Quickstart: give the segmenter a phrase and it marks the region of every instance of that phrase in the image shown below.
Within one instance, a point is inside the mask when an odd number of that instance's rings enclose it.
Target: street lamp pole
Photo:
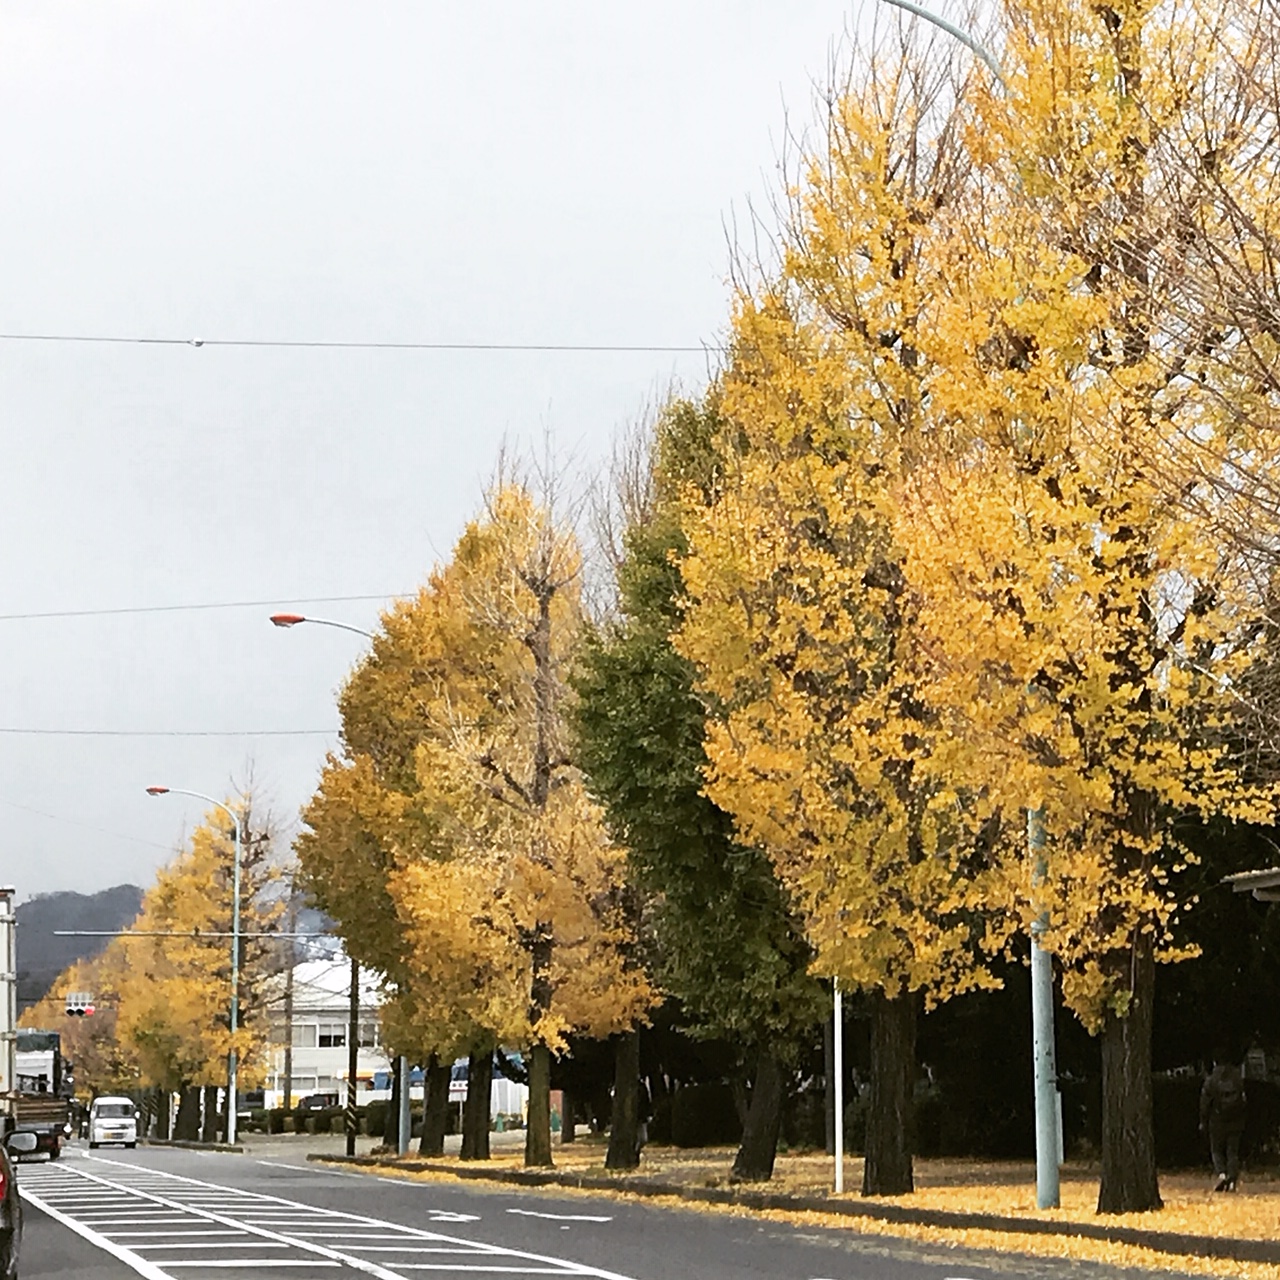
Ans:
[[[228,1052],[227,1091],[228,1095],[226,1132],[228,1144],[234,1144],[237,1136],[238,1057],[235,1042],[239,1021],[239,1005],[238,994],[241,933],[241,869],[243,836],[240,816],[226,804],[203,793],[185,789],[160,786],[151,786],[146,788],[148,794],[154,796],[170,794],[183,795],[199,799],[226,813],[232,819],[234,834],[232,916],[230,1027],[231,1045]]]
[[[359,1034],[359,983],[360,967],[358,961],[352,956],[349,996],[348,1049],[348,1075],[344,1115],[345,1149],[348,1156],[355,1155],[358,1123],[357,1114],[357,1089]],[[337,621],[296,614],[282,613],[269,616],[270,620],[277,628],[287,629],[300,624],[322,625],[350,632],[372,640],[373,633],[353,625]],[[407,1146],[407,1135],[401,1135],[401,1145]]]
[[[353,625],[337,621],[296,614],[281,613],[270,616],[270,621],[277,627],[287,629],[297,625],[304,624],[327,626],[351,632],[372,640],[374,636],[372,632]]]
[[[1033,924],[1031,932],[1031,974],[1033,1021],[1033,1068],[1036,1136],[1037,1204],[1040,1209],[1060,1206],[1060,1162],[1062,1145],[1061,1106],[1057,1077],[1053,1001],[1053,976],[1051,956],[1039,943],[1048,926],[1048,914],[1044,911]],[[1002,90],[1008,91],[1008,83],[998,58],[971,34],[912,0],[885,1],[930,23],[962,43],[991,70]],[[1036,807],[1027,809],[1027,845],[1032,865],[1032,886],[1040,886],[1047,873],[1046,845],[1043,809]]]

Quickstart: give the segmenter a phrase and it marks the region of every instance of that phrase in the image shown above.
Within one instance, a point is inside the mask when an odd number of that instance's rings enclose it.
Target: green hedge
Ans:
[[[730,1085],[721,1083],[685,1085],[676,1091],[672,1100],[671,1123],[671,1142],[677,1147],[695,1147],[732,1144],[740,1141],[742,1130]]]

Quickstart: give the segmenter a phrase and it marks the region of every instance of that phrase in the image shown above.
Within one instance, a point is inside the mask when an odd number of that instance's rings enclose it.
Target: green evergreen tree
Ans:
[[[824,1010],[821,984],[808,973],[811,953],[765,853],[736,842],[730,817],[703,795],[705,711],[694,687],[694,668],[672,648],[669,637],[680,621],[682,588],[677,561],[685,549],[678,506],[706,494],[712,481],[712,438],[719,423],[713,406],[676,402],[660,417],[653,446],[651,503],[624,533],[625,558],[619,569],[620,617],[591,638],[576,677],[577,756],[618,840],[626,845],[638,883],[652,897],[659,982],[681,1001],[694,1033],[736,1042],[754,1080],[743,1138],[732,1172],[741,1181],[771,1177],[789,1069],[799,1047],[810,1042]]]

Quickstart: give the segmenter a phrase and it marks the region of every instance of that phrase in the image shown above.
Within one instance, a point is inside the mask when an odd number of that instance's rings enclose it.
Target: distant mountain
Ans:
[[[65,891],[38,895],[17,907],[18,1002],[20,1011],[39,1001],[50,990],[58,975],[73,962],[99,954],[111,939],[107,937],[61,937],[53,935],[55,930],[80,930],[118,932],[130,924],[139,912],[143,891],[135,885],[124,884],[92,894]]]

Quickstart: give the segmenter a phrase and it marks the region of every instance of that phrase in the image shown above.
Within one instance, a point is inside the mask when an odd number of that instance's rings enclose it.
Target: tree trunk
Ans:
[[[536,1042],[530,1050],[528,1067],[529,1081],[528,1115],[524,1163],[526,1167],[549,1167],[553,1166],[550,1120],[550,1085],[551,1057],[549,1047]]]
[[[639,1033],[634,1029],[617,1036],[615,1043],[615,1067],[611,1127],[605,1167],[609,1169],[632,1169],[640,1164],[639,1132],[639,1072],[640,1068]]]
[[[1101,1039],[1102,1059],[1102,1132],[1101,1177],[1097,1212],[1102,1213],[1142,1212],[1161,1208],[1155,1150],[1151,1070],[1155,968],[1154,949],[1151,935],[1141,934],[1135,941],[1132,952],[1130,1002],[1125,1017],[1109,1011],[1105,1014]]]
[[[171,1135],[171,1111],[172,1103],[170,1090],[162,1087],[156,1090],[155,1100],[156,1112],[155,1134],[158,1138],[168,1140]]]
[[[490,1106],[493,1066],[493,1052],[487,1047],[482,1051],[472,1051],[468,1061],[468,1088],[464,1107],[462,1140],[460,1158],[464,1160],[487,1160],[490,1156]]]
[[[200,1140],[206,1143],[214,1143],[218,1141],[220,1124],[217,1104],[218,1094],[218,1086],[206,1085],[203,1090],[203,1107],[202,1128]]]
[[[576,1106],[570,1088],[563,1088],[562,1093],[562,1113],[561,1144],[576,1142],[576,1118],[575,1114]]]
[[[784,1073],[778,1058],[769,1050],[762,1048],[759,1053],[744,1131],[731,1173],[732,1181],[768,1181],[772,1176],[780,1129],[784,1089]]]
[[[382,1146],[398,1152],[400,1096],[400,1072],[398,1068],[398,1059],[396,1055],[390,1055],[391,1073],[391,1089],[382,1138]]]
[[[193,1142],[199,1140],[200,1118],[200,1103],[201,1091],[199,1086],[184,1086],[181,1090],[180,1104],[174,1130],[174,1139]]]
[[[440,1062],[438,1055],[432,1054],[427,1061],[424,1077],[424,1100],[423,1121],[418,1154],[425,1156],[441,1156],[444,1152],[444,1143],[448,1120],[448,1098],[451,1073],[451,1062]]]
[[[871,994],[871,1073],[862,1194],[888,1196],[905,1194],[913,1191],[912,1138],[912,1108],[915,1070],[916,1000],[908,993],[891,1000],[878,990]]]

